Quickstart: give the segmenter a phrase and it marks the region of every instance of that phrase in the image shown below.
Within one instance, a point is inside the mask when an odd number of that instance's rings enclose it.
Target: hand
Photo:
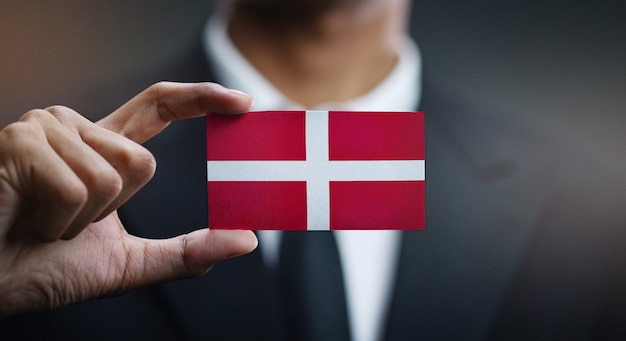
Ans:
[[[256,237],[249,231],[210,231],[205,229],[165,240],[150,240],[128,235],[117,216],[116,209],[148,182],[155,171],[155,160],[149,152],[139,145],[161,131],[173,120],[202,116],[209,112],[228,113],[242,113],[249,109],[252,99],[247,95],[229,90],[212,83],[192,84],[158,83],[141,93],[95,125],[69,108],[57,106],[28,112],[20,120],[0,130],[0,316],[35,310],[53,309],[100,296],[119,294],[144,285],[185,277],[199,276],[220,260],[250,252],[257,246]]]

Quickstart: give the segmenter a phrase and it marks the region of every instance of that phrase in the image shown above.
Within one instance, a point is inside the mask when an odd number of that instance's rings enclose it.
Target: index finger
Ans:
[[[243,113],[249,110],[253,102],[252,97],[239,91],[226,88],[216,83],[185,83],[161,82],[153,85],[136,96],[108,116],[96,123],[101,126],[126,137],[138,143],[142,143],[159,133],[172,121],[182,119],[203,116],[210,112],[226,114],[236,114]]]

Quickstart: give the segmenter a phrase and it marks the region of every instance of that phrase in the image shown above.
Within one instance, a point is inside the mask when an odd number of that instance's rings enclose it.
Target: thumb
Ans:
[[[236,230],[215,230],[203,229],[173,238],[161,240],[139,239],[142,245],[136,245],[134,253],[132,251],[125,278],[136,283],[126,283],[123,287],[130,288],[143,286],[148,284],[172,280],[199,276],[205,273],[216,263],[223,260],[249,253],[255,249],[258,243],[256,237],[252,231]]]

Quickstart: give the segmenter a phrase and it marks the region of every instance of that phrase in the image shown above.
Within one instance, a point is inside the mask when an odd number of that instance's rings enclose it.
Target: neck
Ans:
[[[320,103],[346,101],[362,95],[377,85],[391,70],[397,61],[396,44],[404,33],[405,25],[406,2],[401,0],[375,2],[358,8],[351,6],[336,6],[309,18],[302,17],[297,20],[288,20],[277,18],[274,11],[249,11],[235,7],[230,21],[229,34],[234,44],[256,69],[289,99],[307,108],[314,107]]]

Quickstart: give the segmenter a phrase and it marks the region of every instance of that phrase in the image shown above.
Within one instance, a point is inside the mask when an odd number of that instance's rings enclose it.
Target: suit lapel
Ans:
[[[404,233],[395,291],[390,308],[387,333],[387,339],[391,340],[418,337],[425,339],[483,339],[489,334],[490,326],[512,279],[525,247],[532,233],[538,210],[535,203],[527,199],[533,194],[532,177],[533,171],[519,161],[527,146],[516,141],[516,130],[505,125],[494,124],[493,120],[476,115],[467,114],[467,110],[450,102],[450,98],[435,97],[426,83],[423,109],[426,115],[426,188],[427,222],[425,231],[408,231]]]

